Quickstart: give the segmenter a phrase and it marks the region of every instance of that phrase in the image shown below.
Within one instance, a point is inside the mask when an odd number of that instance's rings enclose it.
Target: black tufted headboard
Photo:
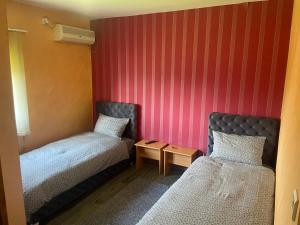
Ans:
[[[101,113],[108,116],[119,118],[129,118],[130,120],[124,132],[123,137],[126,137],[135,140],[137,139],[137,105],[128,103],[107,102],[97,102],[96,104],[96,108],[97,116],[100,112]]]
[[[263,164],[272,167],[274,170],[276,166],[277,150],[277,145],[278,141],[279,129],[280,124],[279,119],[267,118],[263,117],[247,116],[228,114],[214,112],[210,114],[209,121],[209,129],[208,152],[209,156],[213,150],[214,139],[213,141],[213,130],[231,134],[245,135],[252,136],[262,136],[266,137],[266,141],[264,147],[264,151],[262,159]]]

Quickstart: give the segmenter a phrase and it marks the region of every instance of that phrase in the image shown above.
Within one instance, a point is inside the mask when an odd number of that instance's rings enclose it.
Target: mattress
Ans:
[[[96,133],[85,133],[76,136],[52,143],[27,153],[20,155],[20,161],[25,207],[27,216],[32,214],[54,197],[90,177],[121,161],[129,158],[128,147],[128,143],[119,139],[102,134]]]
[[[254,166],[208,157],[199,157],[187,170],[178,181],[174,183],[171,187],[145,215],[137,225],[180,225],[187,224],[194,225],[198,224],[205,225],[273,225],[273,219],[274,191],[275,176],[272,170],[262,166]]]

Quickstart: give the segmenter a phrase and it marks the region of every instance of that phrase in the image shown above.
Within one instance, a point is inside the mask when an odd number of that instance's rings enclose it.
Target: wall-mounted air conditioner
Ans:
[[[60,42],[69,42],[83,44],[87,44],[89,45],[94,44],[95,40],[95,35],[94,31],[88,30],[70,26],[60,24],[56,24],[54,28],[54,40]]]

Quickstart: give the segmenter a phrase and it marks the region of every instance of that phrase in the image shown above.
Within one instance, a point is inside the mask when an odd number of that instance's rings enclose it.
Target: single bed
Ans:
[[[55,142],[21,155],[20,160],[22,178],[26,213],[29,223],[32,224],[39,222],[41,224],[68,205],[103,183],[129,166],[134,154],[134,143],[136,139],[136,105],[123,103],[99,102],[96,105],[97,112],[108,116],[120,118],[130,118],[129,122],[125,130],[122,138],[113,137],[105,134],[93,132],[88,132]]]
[[[267,138],[263,147],[263,154],[262,158],[263,166],[252,165],[208,156],[198,158],[182,176],[158,201],[146,214],[137,225],[176,225],[189,224],[194,225],[198,224],[205,225],[217,225],[221,224],[226,225],[269,225],[273,224],[274,191],[275,179],[274,171],[276,163],[276,153],[279,125],[278,119],[273,119],[258,117],[250,117],[217,113],[212,113],[210,117],[208,154],[212,154],[214,142],[213,131],[220,131],[225,133],[252,136],[263,136]]]

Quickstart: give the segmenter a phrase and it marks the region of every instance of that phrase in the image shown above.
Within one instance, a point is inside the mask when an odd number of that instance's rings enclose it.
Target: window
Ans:
[[[9,46],[10,56],[11,72],[12,78],[13,94],[14,106],[16,122],[17,132],[18,136],[25,136],[30,133],[29,120],[28,108],[27,97],[26,85],[24,65],[22,46],[22,42],[21,35],[23,34],[13,31],[9,31]]]

